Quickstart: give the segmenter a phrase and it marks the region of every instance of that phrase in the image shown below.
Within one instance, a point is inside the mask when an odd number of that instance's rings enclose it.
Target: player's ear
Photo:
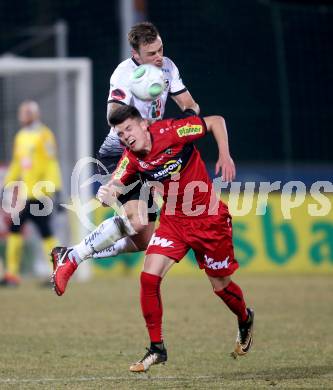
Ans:
[[[134,59],[138,62],[140,62],[140,56],[138,52],[137,50],[136,52],[136,50],[132,48],[131,50],[131,54]]]
[[[148,120],[146,119],[142,119],[140,122],[140,126],[143,131],[147,131],[149,124]]]
[[[141,123],[141,125],[143,129],[143,130],[147,130],[149,125],[149,123],[147,119],[143,119]]]

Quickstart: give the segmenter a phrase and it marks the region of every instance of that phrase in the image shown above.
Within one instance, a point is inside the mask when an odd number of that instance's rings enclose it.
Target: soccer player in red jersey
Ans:
[[[203,118],[196,116],[178,120],[162,120],[149,125],[148,121],[143,119],[135,107],[125,106],[110,114],[109,121],[115,128],[120,139],[127,148],[120,161],[111,181],[107,185],[100,187],[97,196],[102,203],[111,204],[121,192],[119,188],[131,182],[136,174],[140,173],[142,179],[148,182],[161,192],[164,202],[161,212],[160,224],[152,237],[147,250],[141,279],[141,305],[151,342],[150,348],[142,359],[129,368],[134,372],[147,371],[151,365],[165,362],[168,358],[162,335],[162,305],[160,289],[161,281],[171,267],[182,259],[190,249],[194,250],[199,267],[205,270],[215,292],[238,318],[238,333],[233,357],[247,354],[252,344],[254,311],[246,306],[241,288],[231,280],[231,276],[238,267],[238,263],[234,256],[231,217],[225,204],[217,197],[201,156],[192,142],[202,137],[208,132],[212,132],[219,148],[219,156],[216,165],[216,175],[221,171],[224,181],[233,181],[235,174],[235,167],[229,153],[228,138],[224,119],[220,116],[211,116]]]

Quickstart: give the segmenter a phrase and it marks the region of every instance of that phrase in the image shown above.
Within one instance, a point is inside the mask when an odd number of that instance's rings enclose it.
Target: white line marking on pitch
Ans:
[[[184,377],[164,376],[166,377],[149,376],[143,373],[144,374],[135,374],[131,376],[118,376],[90,377],[84,377],[62,378],[57,378],[19,379],[10,378],[6,379],[0,378],[0,384],[21,384],[26,383],[61,382],[81,382],[102,380],[107,381],[123,381],[144,380],[155,381],[153,380],[162,381],[169,381],[173,380],[178,381],[208,380],[219,379],[223,378],[219,376],[204,376],[188,377]]]

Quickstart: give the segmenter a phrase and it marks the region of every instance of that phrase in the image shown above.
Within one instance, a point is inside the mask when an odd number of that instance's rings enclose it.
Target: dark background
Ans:
[[[201,106],[202,114],[222,114],[226,119],[230,136],[231,152],[239,162],[299,163],[332,163],[333,125],[333,99],[332,95],[333,79],[332,61],[333,51],[333,7],[329,1],[319,1],[215,0],[205,1],[181,0],[150,1],[146,0],[147,19],[157,24],[164,42],[166,55],[173,59],[180,69],[185,84]],[[29,27],[51,25],[61,18],[69,24],[69,57],[89,57],[93,63],[93,108],[94,150],[98,148],[108,131],[105,116],[110,74],[119,62],[120,48],[119,40],[120,34],[118,0],[105,2],[76,0],[32,1],[0,1],[0,54],[10,51],[26,38],[24,30]],[[30,57],[54,56],[54,43],[48,41],[17,54]],[[205,150],[214,150],[213,142],[208,138],[201,143]],[[171,100],[166,111],[169,116],[178,111]],[[213,160],[215,156],[213,152],[205,155]]]

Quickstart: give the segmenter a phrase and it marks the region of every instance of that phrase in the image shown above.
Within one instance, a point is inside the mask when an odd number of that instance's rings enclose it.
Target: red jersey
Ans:
[[[206,135],[207,131],[205,121],[197,116],[177,120],[171,119],[157,121],[149,127],[152,140],[152,150],[144,156],[139,156],[127,149],[120,160],[112,178],[120,180],[125,185],[132,182],[135,176],[139,172],[144,181],[148,181],[163,197],[164,202],[162,212],[167,215],[188,216],[202,216],[217,214],[218,202],[214,192],[212,183],[200,154],[192,142]]]

